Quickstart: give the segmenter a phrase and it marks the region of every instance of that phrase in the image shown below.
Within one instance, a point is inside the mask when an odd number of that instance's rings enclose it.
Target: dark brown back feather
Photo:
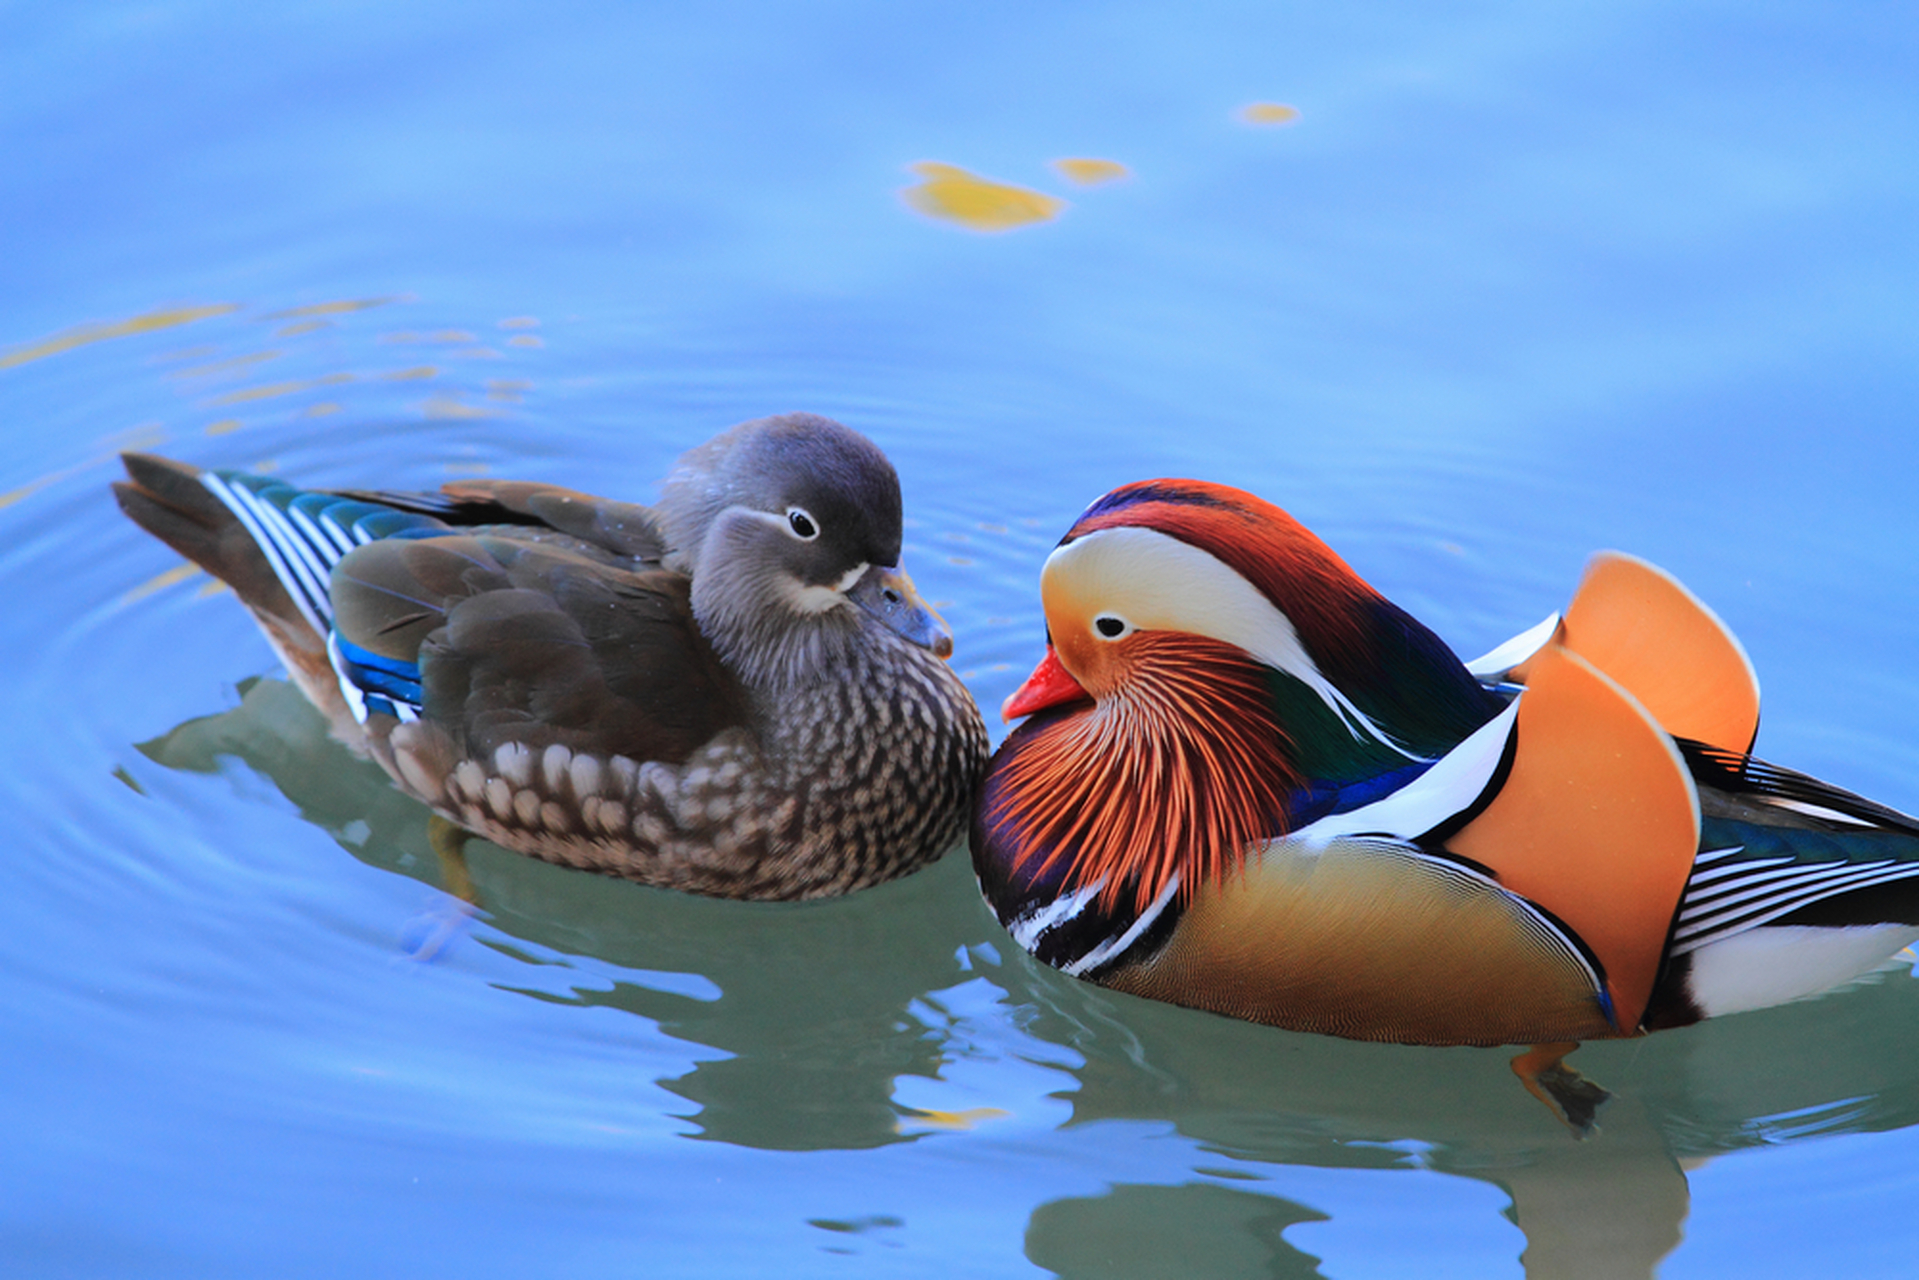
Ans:
[[[350,642],[393,659],[419,661],[428,716],[464,739],[468,752],[484,755],[508,740],[538,748],[555,743],[604,755],[679,762],[723,729],[746,721],[744,695],[692,621],[687,580],[668,571],[623,569],[551,542],[531,543],[483,533],[369,543],[342,560],[332,579],[337,629]]]

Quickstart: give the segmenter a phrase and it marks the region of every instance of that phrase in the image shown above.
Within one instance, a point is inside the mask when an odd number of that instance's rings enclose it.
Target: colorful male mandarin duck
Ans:
[[[114,485],[122,508],[141,526],[230,585],[253,613],[307,697],[332,719],[339,737],[378,760],[399,786],[454,824],[526,855],[667,887],[723,897],[791,899],[841,894],[913,871],[959,841],[988,746],[978,709],[947,663],[951,635],[901,572],[902,504],[896,471],[862,435],[822,417],[794,414],[743,423],[684,455],[651,509],[530,482],[462,481],[431,495],[306,492],[278,481],[128,454],[129,482]]]
[[[1003,708],[1019,725],[990,762],[971,836],[981,889],[1014,940],[1044,962],[1107,987],[1283,1027],[1365,1039],[1437,1045],[1531,1043],[1559,1048],[1530,1065],[1549,1070],[1578,1039],[1627,1036],[1805,996],[1864,973],[1919,937],[1919,821],[1752,756],[1759,693],[1744,651],[1708,610],[1661,570],[1621,554],[1596,557],[1569,608],[1472,665],[1366,583],[1287,513],[1243,491],[1184,479],[1124,486],[1092,504],[1046,561],[1040,582],[1050,641],[1043,661]]]

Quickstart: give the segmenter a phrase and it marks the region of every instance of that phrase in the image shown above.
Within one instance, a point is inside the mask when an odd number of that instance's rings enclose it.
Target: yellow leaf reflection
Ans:
[[[217,406],[222,406],[282,397],[326,385],[334,385],[353,381],[353,374],[339,372],[308,380],[290,381],[244,388],[212,398],[208,403]]]
[[[493,416],[494,411],[485,408],[464,403],[450,396],[443,395],[430,398],[421,405],[423,415],[430,419],[467,419]]]
[[[229,303],[154,311],[122,321],[83,325],[37,342],[0,354],[0,370],[99,341],[156,331],[235,311],[238,305]]]
[[[905,1132],[911,1126],[954,1131],[972,1130],[982,1121],[1009,1117],[1013,1113],[997,1107],[980,1107],[953,1111],[931,1109],[907,1108],[895,1123],[896,1131]]]
[[[282,357],[282,351],[270,350],[239,355],[169,371],[167,377],[175,379],[210,378],[243,371],[255,365]]]
[[[1237,114],[1244,123],[1260,126],[1288,125],[1298,120],[1301,114],[1297,108],[1286,104],[1267,102],[1254,102],[1241,108]]]
[[[1092,158],[1062,158],[1050,162],[1054,169],[1069,180],[1082,185],[1099,185],[1125,179],[1131,177],[1130,170],[1124,165],[1114,161]]]
[[[30,496],[51,484],[55,483],[73,473],[74,468],[45,476],[9,491],[0,494],[0,509],[4,509]]]
[[[410,300],[409,295],[392,295],[362,299],[351,299],[304,305],[268,313],[264,318],[271,320],[337,315]]]
[[[184,562],[152,578],[130,590],[121,597],[119,604],[125,606],[178,583],[186,581],[202,572],[196,564]]]
[[[956,166],[935,162],[918,162],[908,168],[924,180],[920,185],[903,189],[900,194],[911,207],[928,216],[956,223],[977,231],[1000,232],[1035,223],[1055,219],[1067,202],[1043,193],[997,182],[971,173]]]
[[[466,330],[447,329],[427,332],[407,330],[387,333],[380,336],[379,341],[392,344],[460,344],[477,342],[476,334]]]

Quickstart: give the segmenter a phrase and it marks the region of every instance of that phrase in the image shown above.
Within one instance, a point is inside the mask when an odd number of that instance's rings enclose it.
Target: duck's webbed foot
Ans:
[[[448,896],[439,899],[434,908],[411,923],[406,932],[405,947],[414,960],[425,962],[434,960],[456,940],[481,907],[464,855],[464,847],[471,833],[436,813],[428,817],[428,838],[440,864],[442,888]]]
[[[1564,1062],[1565,1057],[1578,1048],[1578,1042],[1555,1042],[1537,1045],[1511,1060],[1511,1068],[1530,1093],[1537,1098],[1581,1140],[1596,1132],[1596,1118],[1599,1108],[1613,1095]]]

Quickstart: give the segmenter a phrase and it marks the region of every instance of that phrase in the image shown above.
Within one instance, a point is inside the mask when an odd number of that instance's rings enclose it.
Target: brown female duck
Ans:
[[[903,522],[898,476],[882,452],[860,434],[822,417],[795,413],[741,424],[682,456],[655,507],[615,502],[533,482],[464,481],[432,494],[310,492],[267,478],[127,454],[128,481],[114,485],[122,509],[141,526],[231,586],[260,624],[297,682],[348,745],[377,759],[400,787],[464,830],[549,861],[717,897],[791,899],[837,895],[906,874],[959,840],[988,743],[976,705],[947,663],[951,635],[899,569]]]

